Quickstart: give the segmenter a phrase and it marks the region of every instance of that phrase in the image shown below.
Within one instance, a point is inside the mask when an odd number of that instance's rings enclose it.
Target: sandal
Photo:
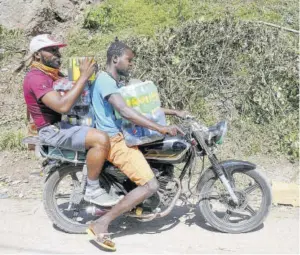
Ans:
[[[95,242],[102,247],[108,250],[112,251],[116,251],[115,243],[111,240],[110,233],[103,233],[96,235],[94,231],[90,228],[87,228],[86,231],[87,234],[94,239]]]

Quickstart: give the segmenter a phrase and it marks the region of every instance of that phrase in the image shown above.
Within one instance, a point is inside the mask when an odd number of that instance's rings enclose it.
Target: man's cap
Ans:
[[[55,41],[54,37],[53,39],[49,34],[41,34],[32,38],[29,48],[30,49],[30,53],[32,54],[35,52],[36,52],[41,49],[48,47],[64,47],[68,45],[61,42]]]

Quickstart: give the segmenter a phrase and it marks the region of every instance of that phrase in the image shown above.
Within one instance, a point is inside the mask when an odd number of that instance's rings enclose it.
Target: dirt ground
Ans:
[[[167,217],[145,223],[141,223],[133,219],[120,217],[113,222],[109,231],[113,233],[113,239],[116,243],[117,249],[116,254],[299,254],[299,208],[287,207],[273,207],[267,220],[257,229],[249,233],[233,235],[221,233],[216,231],[206,224],[198,210],[190,212],[189,207],[177,205]],[[0,254],[104,254],[94,242],[89,239],[87,235],[74,235],[64,233],[53,227],[45,212],[40,199],[1,199],[0,204]]]
[[[7,198],[41,198],[42,194],[43,176],[42,177],[41,167],[42,159],[37,159],[35,156],[33,151],[11,152],[6,151],[4,152],[0,152],[0,197]],[[270,181],[293,182],[299,183],[299,163],[293,164],[284,159],[272,158],[267,158],[260,156],[253,156],[242,160],[247,160],[256,164],[258,169],[264,173]]]
[[[117,254],[234,254],[299,254],[299,208],[287,206],[273,206],[270,214],[265,223],[255,230],[249,233],[237,235],[226,234],[217,232],[205,223],[198,209],[194,210],[187,206],[179,203],[167,217],[147,223],[140,223],[133,219],[121,217],[114,221],[110,230],[117,245]],[[7,152],[0,152],[0,254],[62,254],[93,254],[102,252],[96,244],[85,235],[74,235],[63,233],[54,227],[45,212],[42,203],[43,176],[41,174],[41,159],[37,159],[33,152]],[[298,164],[292,164],[285,160],[256,157],[252,157],[247,159],[257,164],[257,166],[267,177],[271,181],[296,182],[298,177]]]

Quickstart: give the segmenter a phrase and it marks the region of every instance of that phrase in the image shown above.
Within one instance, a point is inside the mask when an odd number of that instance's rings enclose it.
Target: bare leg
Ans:
[[[97,234],[105,233],[108,232],[108,227],[112,220],[113,220],[125,212],[126,212],[132,209],[132,208],[140,203],[157,191],[159,187],[156,178],[152,178],[149,182],[142,186],[138,186],[138,187],[131,191],[116,205],[108,212],[103,216],[92,224],[91,227],[93,231]]]
[[[87,134],[86,139],[85,146],[87,150],[88,148],[87,159],[86,157],[88,172],[88,178],[91,180],[96,180],[98,179],[104,163],[106,159],[110,149],[110,143],[109,138],[106,133],[103,132],[95,129],[90,129]]]

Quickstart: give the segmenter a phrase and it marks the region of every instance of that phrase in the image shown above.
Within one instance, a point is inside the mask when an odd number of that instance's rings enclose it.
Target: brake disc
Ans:
[[[238,199],[238,204],[235,204],[232,200],[229,194],[222,196],[222,202],[225,206],[226,204],[227,209],[233,212],[237,212],[241,210],[244,210],[248,204],[248,200],[247,195],[245,192],[237,190],[234,190],[234,192]]]

